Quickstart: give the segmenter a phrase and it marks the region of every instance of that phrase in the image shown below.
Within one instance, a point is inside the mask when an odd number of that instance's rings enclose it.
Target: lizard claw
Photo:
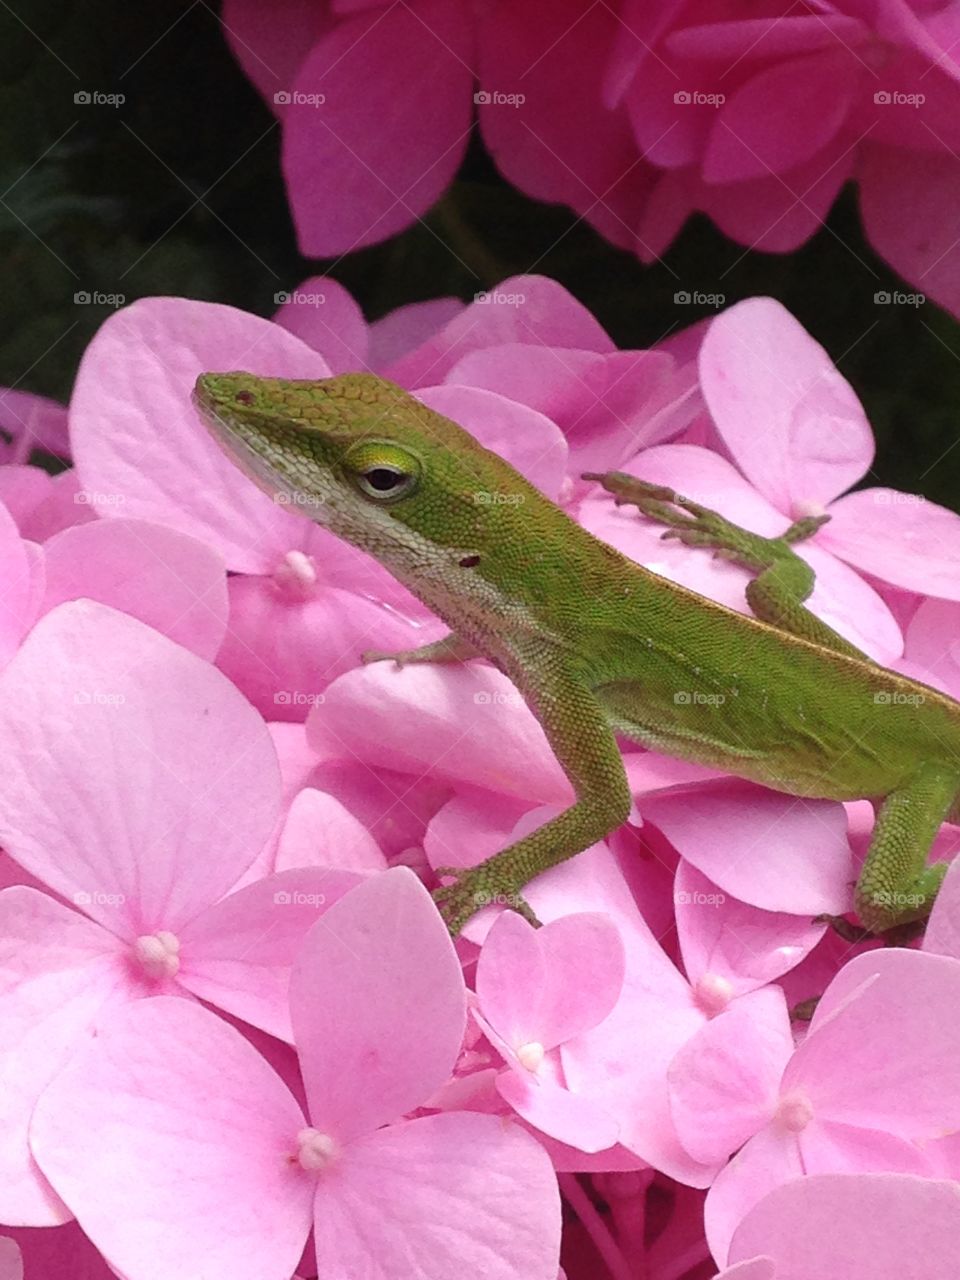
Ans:
[[[433,898],[452,936],[456,937],[465,923],[477,912],[489,906],[504,906],[516,911],[534,926],[539,926],[539,922],[526,900],[511,886],[498,885],[484,864],[471,868],[443,867],[436,868],[436,875],[443,877],[451,877],[454,882],[440,886],[433,891]]]

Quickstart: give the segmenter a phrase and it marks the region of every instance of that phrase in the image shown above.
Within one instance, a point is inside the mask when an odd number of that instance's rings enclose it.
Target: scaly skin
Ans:
[[[747,594],[758,619],[738,614],[646,570],[593,537],[463,429],[374,374],[350,374],[310,383],[233,373],[201,375],[194,398],[213,435],[243,470],[271,495],[291,495],[311,518],[376,557],[449,625],[455,639],[397,656],[403,661],[458,661],[481,654],[511,678],[537,716],[575,791],[572,807],[473,870],[446,872],[455,879],[435,894],[452,932],[491,898],[505,899],[527,912],[520,891],[538,873],[588,847],[627,819],[631,798],[614,732],[683,759],[705,763],[795,796],[882,802],[874,839],[856,893],[862,924],[875,933],[927,917],[942,871],[924,864],[940,822],[960,818],[960,704],[934,690],[877,666],[803,607],[814,577],[790,546],[815,530],[818,522],[802,522],[777,539],[762,539],[675,495],[618,473],[597,477],[618,499],[671,526],[668,534],[746,564],[758,573]]]

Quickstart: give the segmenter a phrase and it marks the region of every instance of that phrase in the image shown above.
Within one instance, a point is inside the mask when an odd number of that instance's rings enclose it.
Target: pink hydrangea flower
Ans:
[[[449,1076],[461,1044],[466,1016],[465,988],[456,952],[428,896],[411,872],[398,868],[375,877],[337,902],[305,939],[290,988],[291,1011],[306,1091],[306,1109],[240,1035],[199,1006],[161,997],[119,1010],[47,1089],[36,1110],[30,1139],[37,1161],[109,1261],[132,1280],[158,1280],[172,1274],[203,1274],[210,1280],[288,1280],[313,1226],[318,1273],[395,1277],[407,1274],[446,1280],[460,1268],[498,1280],[554,1280],[558,1266],[559,1200],[550,1161],[529,1135],[497,1118],[464,1111],[412,1116]]]

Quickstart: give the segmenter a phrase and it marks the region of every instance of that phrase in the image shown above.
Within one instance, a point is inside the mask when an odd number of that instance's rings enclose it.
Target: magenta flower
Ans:
[[[865,229],[873,247],[919,290],[956,311],[960,305],[954,211],[960,148],[960,82],[953,6],[825,4],[813,10],[755,2],[722,14],[709,4],[635,0],[585,7],[577,0],[520,0],[510,5],[470,6],[462,0],[420,0],[415,4],[299,2],[288,0],[265,21],[256,0],[230,0],[223,12],[224,32],[239,61],[283,123],[283,168],[301,247],[309,257],[333,257],[387,238],[419,219],[449,186],[463,158],[476,116],[484,142],[504,176],[533,197],[569,205],[615,243],[649,260],[663,253],[693,211],[705,211],[733,240],[773,252],[791,252],[818,230],[845,181],[857,181]],[[911,218],[902,218],[903,190],[911,190]]]
[[[460,1269],[496,1280],[554,1280],[558,1266],[559,1202],[549,1159],[528,1134],[494,1116],[451,1112],[409,1118],[451,1074],[465,1026],[465,989],[456,953],[426,892],[408,870],[395,868],[345,895],[305,937],[289,993],[307,1100],[306,1111],[246,1040],[196,1004],[161,998],[120,1009],[47,1089],[36,1109],[30,1139],[39,1164],[111,1264],[131,1280],[201,1273],[210,1280],[288,1280],[300,1257],[312,1224],[319,1275],[450,1277]]]

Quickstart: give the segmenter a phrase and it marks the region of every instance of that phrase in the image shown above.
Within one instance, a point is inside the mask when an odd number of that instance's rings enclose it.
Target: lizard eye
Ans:
[[[397,447],[387,444],[364,443],[351,451],[345,460],[347,474],[364,495],[380,503],[390,503],[407,496],[414,491],[419,481],[419,466],[416,459]]]

